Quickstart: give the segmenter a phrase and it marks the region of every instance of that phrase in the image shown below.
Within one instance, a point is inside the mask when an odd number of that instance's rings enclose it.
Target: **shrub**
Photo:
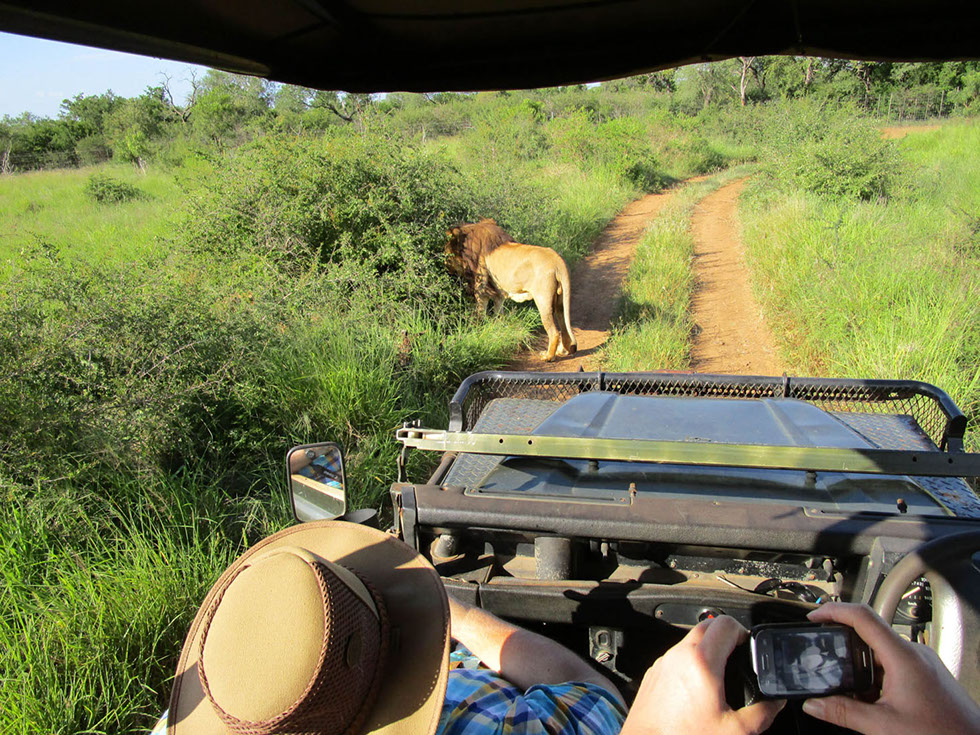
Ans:
[[[540,110],[532,102],[503,107],[489,105],[473,115],[473,128],[464,135],[464,144],[471,158],[480,161],[484,171],[509,166],[520,165],[525,162],[541,158],[547,152],[548,142],[542,129]]]
[[[394,118],[393,124],[410,135],[418,135],[425,139],[457,135],[470,125],[469,116],[462,103],[453,103],[443,104],[428,103],[400,110]]]
[[[119,203],[135,200],[145,199],[149,196],[137,187],[130,184],[116,179],[104,173],[94,173],[88,179],[85,189],[87,194],[95,201],[102,204]]]
[[[595,167],[607,169],[632,184],[647,190],[661,189],[667,180],[659,171],[659,164],[646,137],[646,132],[639,121],[631,118],[620,118],[598,123],[593,122],[592,115],[587,109],[552,121],[547,128],[551,144],[561,159],[575,164],[585,171]]]
[[[93,165],[106,162],[111,158],[112,152],[103,136],[99,135],[93,135],[80,139],[75,146],[75,152],[78,158],[80,165]]]
[[[166,272],[174,265],[161,258],[152,264],[118,269],[63,262],[53,257],[39,256],[28,262],[5,287],[0,306],[0,363],[7,378],[0,386],[0,409],[4,470],[11,476],[25,479],[82,476],[94,481],[117,474],[138,477],[200,461],[210,453],[233,450],[263,428],[251,409],[255,394],[241,378],[249,369],[249,353],[276,340],[275,320],[230,288],[202,283],[194,274]]]
[[[723,169],[728,165],[729,159],[706,139],[695,134],[687,138],[671,141],[670,148],[677,158],[677,165],[680,170],[688,174],[699,175],[710,173]]]
[[[343,132],[319,140],[269,135],[244,146],[206,171],[205,178],[187,192],[188,208],[183,219],[182,239],[192,250],[222,257],[248,254],[270,259],[285,273],[301,274],[313,263],[329,264],[332,279],[348,284],[348,288],[382,289],[391,294],[436,296],[447,289],[441,251],[448,225],[474,216],[458,170],[444,157],[404,141],[376,135],[369,138]]]
[[[458,295],[451,310],[395,300],[381,288],[360,287],[354,294],[328,271],[285,277],[273,265],[253,257],[234,264],[160,255],[148,263],[122,266],[75,264],[38,250],[0,291],[0,409],[0,476],[29,486],[69,480],[84,488],[111,488],[196,472],[204,482],[219,482],[231,493],[244,492],[279,465],[284,447],[326,436],[339,441],[352,452],[354,501],[365,504],[375,503],[375,478],[385,475],[397,452],[390,429],[406,417],[443,408],[452,388],[468,372],[501,360],[524,334],[524,326],[505,322],[485,325],[496,335],[485,348],[466,341],[470,323],[444,313],[460,314]]]
[[[765,136],[770,162],[769,170],[778,179],[822,196],[856,200],[867,200],[887,196],[898,181],[900,167],[894,143],[882,138],[876,123],[872,120],[858,116],[855,110],[828,107],[807,101],[781,105],[766,127]]]

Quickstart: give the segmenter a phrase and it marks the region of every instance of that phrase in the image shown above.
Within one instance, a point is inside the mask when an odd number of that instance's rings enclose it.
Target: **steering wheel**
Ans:
[[[924,544],[901,559],[887,575],[874,597],[873,608],[887,622],[891,624],[901,597],[916,578],[925,576],[931,587],[933,612],[930,645],[938,654],[948,668],[975,701],[980,701],[980,589],[980,570],[972,557],[980,548],[980,531],[970,531],[937,538]]]

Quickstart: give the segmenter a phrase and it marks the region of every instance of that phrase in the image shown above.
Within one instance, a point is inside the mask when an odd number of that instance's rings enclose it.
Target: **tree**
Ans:
[[[261,79],[210,69],[195,90],[196,97],[190,112],[191,127],[199,139],[207,141],[219,147],[230,141],[235,142],[247,137],[247,130],[261,127],[268,121],[276,89],[273,84]]]
[[[61,102],[60,118],[77,123],[75,133],[78,138],[105,134],[105,119],[110,115],[123,103],[123,99],[115,96],[113,91],[109,90],[101,95],[87,95],[79,94],[70,99],[66,99]]]
[[[310,88],[287,84],[279,84],[274,88],[272,97],[273,107],[277,114],[284,115],[301,115],[308,110],[316,92],[317,91]]]
[[[13,130],[6,118],[0,122],[0,175],[5,175],[13,173],[13,169],[10,158],[13,142]]]
[[[340,93],[333,91],[317,90],[310,106],[328,110],[346,123],[353,123],[373,101],[372,95],[363,93]]]
[[[757,57],[746,57],[740,56],[738,59],[740,63],[738,93],[741,106],[746,106],[746,92],[748,85],[749,78],[749,73]]]
[[[767,96],[785,99],[796,98],[805,96],[811,92],[820,72],[819,60],[814,57],[784,56],[773,56],[765,59],[765,80],[768,87]]]
[[[170,118],[183,124],[188,124],[191,110],[198,94],[200,85],[196,73],[192,71],[189,80],[192,90],[188,100],[182,105],[177,104],[171,90],[171,84],[172,76],[161,72],[162,81],[159,87],[161,100],[168,111]]]
[[[169,113],[162,87],[150,87],[140,97],[124,100],[106,119],[106,138],[115,155],[131,163],[141,171],[145,171],[146,162],[150,149],[152,140],[160,136]]]
[[[728,101],[737,90],[729,83],[735,70],[731,60],[718,62],[697,64],[681,68],[677,73],[677,101],[681,108],[693,113],[700,109],[706,109],[713,103],[718,104]]]
[[[616,92],[631,90],[639,90],[659,92],[676,92],[676,69],[664,70],[635,75],[621,79],[604,82],[602,86]]]

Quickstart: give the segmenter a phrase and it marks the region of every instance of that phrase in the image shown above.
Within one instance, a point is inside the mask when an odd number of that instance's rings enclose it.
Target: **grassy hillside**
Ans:
[[[772,171],[753,180],[741,206],[745,240],[759,295],[789,364],[796,372],[817,375],[925,380],[943,387],[970,417],[980,414],[980,198],[980,125],[960,122],[893,142],[896,165],[886,195],[865,200],[843,196],[830,196],[789,184]],[[971,442],[974,452],[980,446],[974,429]]]

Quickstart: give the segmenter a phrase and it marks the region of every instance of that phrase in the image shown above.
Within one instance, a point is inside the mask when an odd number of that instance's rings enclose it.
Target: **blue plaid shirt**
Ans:
[[[574,682],[552,685],[535,685],[525,691],[500,678],[493,671],[482,669],[455,669],[449,673],[447,688],[437,735],[615,735],[619,733],[626,716],[625,708],[612,694],[595,684]]]
[[[515,687],[488,670],[482,669],[457,669],[449,672],[447,688],[437,735],[615,735],[620,732],[626,713],[624,707],[612,694],[595,684],[572,682],[555,685],[536,685],[525,691]],[[163,714],[149,735],[166,735],[167,713]]]

